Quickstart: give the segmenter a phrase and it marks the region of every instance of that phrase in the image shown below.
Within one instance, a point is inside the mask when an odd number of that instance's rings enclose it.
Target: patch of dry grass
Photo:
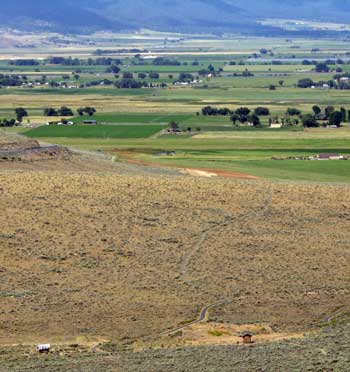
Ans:
[[[1,203],[0,269],[2,274],[0,321],[3,325],[0,331],[0,342],[4,344],[21,342],[60,341],[83,336],[101,337],[114,340],[139,339],[145,336],[153,336],[186,320],[196,318],[201,307],[224,298],[234,298],[232,303],[212,311],[212,318],[232,323],[264,321],[281,330],[309,330],[340,307],[349,307],[348,248],[350,239],[348,228],[350,216],[348,187],[313,186],[215,179],[196,180],[184,177],[173,179],[123,176],[114,174],[22,173],[0,173]],[[209,227],[210,231],[188,263],[187,279],[193,286],[183,282],[180,271],[181,263]]]

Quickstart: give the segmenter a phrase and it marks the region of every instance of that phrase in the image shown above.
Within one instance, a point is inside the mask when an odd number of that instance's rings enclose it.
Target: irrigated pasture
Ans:
[[[104,139],[109,138],[146,138],[157,133],[166,128],[164,125],[145,125],[141,126],[137,125],[121,125],[117,126],[113,125],[88,125],[60,126],[56,125],[42,126],[31,130],[24,133],[26,136],[34,138],[51,137],[78,138],[100,138]]]
[[[297,180],[319,182],[350,182],[350,160],[330,160],[320,161],[298,160],[286,160],[291,157],[310,157],[325,153],[334,153],[349,156],[349,140],[350,132],[349,128],[328,129],[324,128],[310,129],[303,131],[246,128],[241,130],[225,130],[224,126],[217,123],[211,127],[204,123],[201,127],[202,131],[193,135],[174,135],[156,136],[152,138],[135,139],[129,138],[67,138],[53,137],[49,138],[40,137],[46,142],[56,143],[86,150],[101,150],[118,156],[120,161],[136,161],[144,163],[183,168],[201,168],[214,169],[244,173],[270,179]],[[220,128],[220,132],[207,131],[208,126],[211,129]],[[147,125],[139,126],[140,131],[149,126]],[[32,133],[46,128],[42,127],[28,133]],[[51,134],[45,131],[42,136]],[[271,158],[280,158],[285,160],[275,160]]]

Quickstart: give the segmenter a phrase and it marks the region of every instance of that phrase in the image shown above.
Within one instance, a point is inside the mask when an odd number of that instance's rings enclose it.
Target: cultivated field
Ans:
[[[342,128],[333,129],[325,128],[327,122],[320,122],[321,128],[303,130],[299,116],[291,118],[299,121],[299,125],[277,129],[268,129],[269,121],[277,117],[288,120],[287,108],[299,109],[303,115],[311,113],[313,105],[318,105],[322,111],[331,104],[337,111],[342,107],[347,112],[350,108],[349,89],[323,88],[323,84],[312,88],[298,88],[299,79],[311,79],[315,82],[332,82],[337,71],[346,76],[350,71],[349,58],[350,46],[347,40],[289,40],[262,38],[214,38],[206,36],[187,37],[171,36],[174,42],[159,46],[167,35],[151,34],[131,38],[127,35],[93,35],[102,55],[96,53],[96,48],[85,46],[85,37],[78,41],[69,39],[74,47],[67,48],[62,44],[59,51],[48,40],[46,47],[38,46],[36,58],[40,57],[39,64],[24,66],[5,59],[0,62],[0,73],[27,77],[25,85],[0,89],[0,116],[12,119],[16,107],[25,107],[29,116],[24,118],[24,127],[14,127],[6,130],[24,133],[30,137],[86,150],[101,150],[112,154],[121,160],[184,168],[202,168],[244,173],[249,175],[271,179],[334,182],[349,182],[350,162],[275,161],[271,159],[304,156],[315,156],[321,153],[333,153],[349,156],[349,117],[342,124]],[[205,116],[201,114],[202,107],[207,106],[227,108],[233,111],[242,106],[252,111],[257,107],[264,107],[270,111],[270,116],[260,116],[262,128],[233,127],[230,116]],[[97,111],[93,118],[100,124],[95,128],[79,125],[90,116],[77,116],[67,118],[77,124],[72,127],[36,127],[51,121],[60,121],[62,117],[44,117],[44,109],[50,107],[56,109],[68,105],[76,116],[78,108],[92,105]],[[125,74],[130,74],[137,83],[142,82],[143,87],[117,88],[114,84],[122,80]],[[173,120],[184,133],[180,135],[158,135]],[[108,57],[117,62],[120,70],[118,74],[110,72],[104,62]],[[67,60],[61,64],[51,64],[42,59],[63,55]],[[325,61],[329,62],[329,72],[317,72],[314,64]],[[197,83],[190,83],[184,78],[183,85],[177,83],[182,74],[191,75]],[[126,42],[129,48],[140,48],[139,56],[125,50]],[[157,57],[163,58],[162,64],[153,64]],[[205,71],[210,67],[214,72],[209,78]],[[29,58],[24,48],[21,58]],[[159,74],[156,78],[150,77],[150,73]],[[169,152],[172,156],[158,156]],[[77,65],[73,58],[81,59]]]

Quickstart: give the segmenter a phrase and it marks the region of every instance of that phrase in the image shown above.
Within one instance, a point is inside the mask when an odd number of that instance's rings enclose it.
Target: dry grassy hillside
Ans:
[[[349,308],[349,229],[350,211],[348,186],[324,186],[210,179],[131,176],[114,174],[3,172],[0,176],[1,209],[0,258],[1,285],[0,296],[0,343],[72,342],[76,340],[131,342],[150,336],[158,338],[160,333],[196,318],[203,306],[223,300],[228,303],[213,309],[211,319],[233,323],[249,323],[264,322],[281,331],[309,331],[334,314]]]

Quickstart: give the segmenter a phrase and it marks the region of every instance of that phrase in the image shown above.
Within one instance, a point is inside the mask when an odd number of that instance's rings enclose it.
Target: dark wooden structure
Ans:
[[[243,342],[243,344],[251,344],[253,343],[252,336],[253,338],[253,333],[249,332],[243,332],[241,335]]]

